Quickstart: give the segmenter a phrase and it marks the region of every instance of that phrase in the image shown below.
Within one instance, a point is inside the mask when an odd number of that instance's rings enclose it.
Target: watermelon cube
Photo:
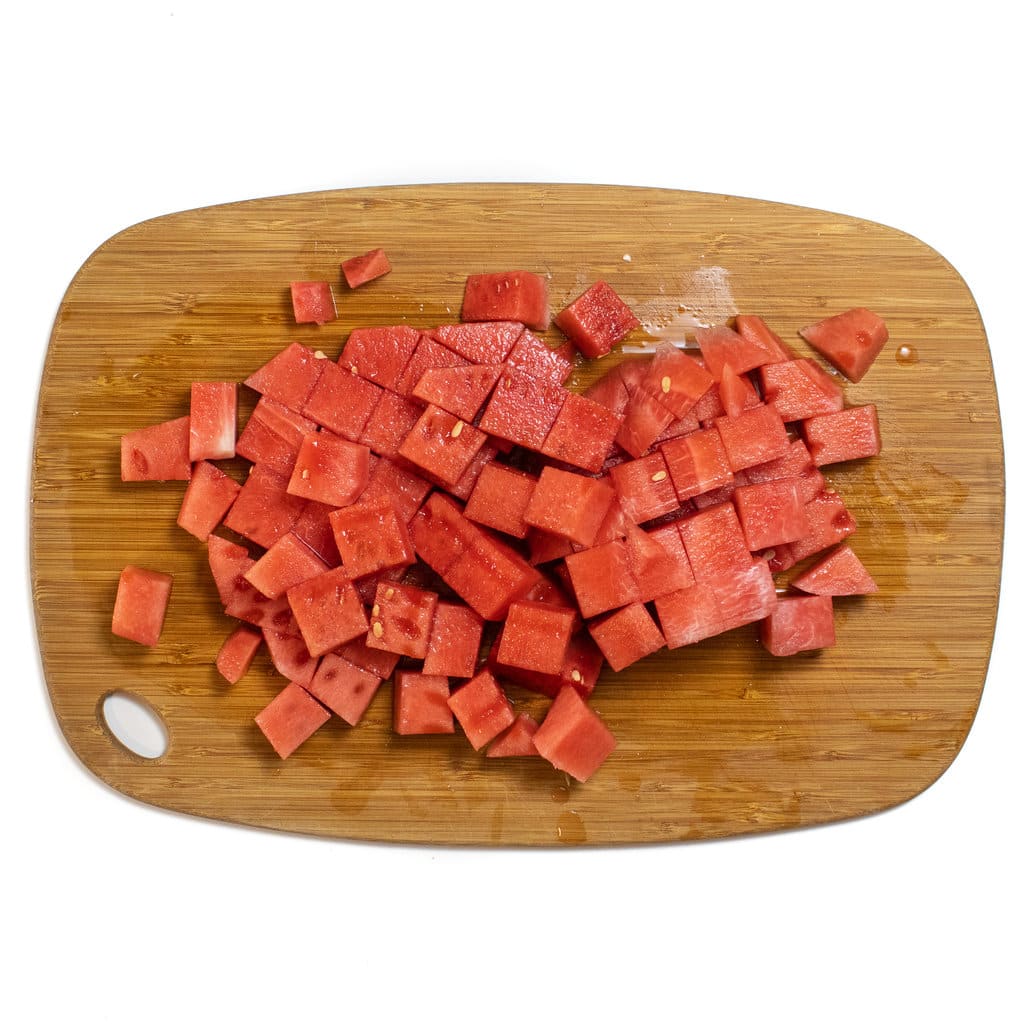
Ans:
[[[321,325],[337,319],[336,305],[330,283],[325,281],[302,281],[291,283],[290,290],[295,322],[299,324],[311,323]]]
[[[256,716],[255,722],[280,758],[286,759],[303,743],[313,735],[330,717],[330,712],[298,685],[292,681]]]
[[[366,640],[367,645],[374,648],[421,660],[426,657],[433,620],[439,600],[437,593],[407,584],[393,583],[380,583],[377,588]]]
[[[664,457],[661,452],[657,451],[649,455],[622,463],[611,468],[608,473],[617,493],[620,505],[625,515],[636,524],[644,523],[679,509],[680,503]]]
[[[376,693],[382,681],[379,676],[348,661],[336,653],[328,653],[322,659],[307,687],[309,693],[348,724],[354,726],[358,724]]]
[[[267,627],[262,630],[264,639],[272,664],[279,674],[303,687],[307,686],[315,673],[319,660],[310,654],[305,641],[295,625],[281,632]]]
[[[343,261],[340,266],[341,271],[349,288],[354,289],[391,272],[391,265],[383,248],[375,248],[362,255],[355,256]]]
[[[186,416],[145,427],[122,436],[120,462],[122,482],[189,480],[191,475],[191,462],[189,457],[190,417]]]
[[[239,681],[248,670],[257,650],[263,641],[262,634],[244,625],[240,625],[226,638],[219,651],[215,662],[217,670],[228,683],[233,684]]]
[[[471,364],[461,356],[438,342],[426,333],[421,333],[417,344],[394,389],[400,394],[411,396],[424,374],[434,370],[468,368]]]
[[[807,533],[809,527],[803,501],[796,481],[783,479],[741,486],[736,488],[732,497],[749,549],[756,551],[798,540]]]
[[[559,672],[553,674],[541,673],[498,664],[496,659],[500,638],[493,644],[488,655],[487,666],[491,671],[527,689],[553,698],[565,687],[573,687],[585,698],[589,697],[594,689],[604,663],[604,657],[588,633],[581,629],[572,636],[564,662]]]
[[[793,579],[790,585],[809,594],[833,596],[861,595],[877,592],[879,588],[866,568],[852,549],[844,542],[831,553]]]
[[[447,485],[453,485],[458,482],[486,441],[485,433],[437,406],[428,406],[401,444],[398,454],[412,464],[427,471]]]
[[[537,482],[537,478],[511,467],[492,462],[482,470],[465,508],[465,515],[468,519],[518,538],[525,538],[529,529],[524,516]]]
[[[236,453],[254,463],[264,465],[287,478],[291,474],[303,437],[317,429],[316,422],[271,399],[260,397],[236,443]]]
[[[352,442],[359,441],[370,417],[380,401],[383,389],[372,382],[333,362],[327,361],[303,408],[303,414],[333,433]]]
[[[508,272],[471,275],[466,280],[460,319],[467,322],[488,321],[514,321],[536,330],[546,330],[550,322],[547,281],[545,277],[527,271],[517,270]]]
[[[301,413],[309,396],[328,360],[318,359],[309,348],[293,342],[247,378],[244,383],[257,392],[297,413]]]
[[[576,622],[576,612],[570,608],[560,607],[537,601],[522,600],[510,603],[496,658],[497,664],[548,674],[560,672]]]
[[[835,636],[832,600],[830,596],[810,595],[804,596],[779,598],[774,611],[761,622],[760,633],[762,645],[772,654],[779,657],[835,646]]]
[[[185,491],[176,523],[201,541],[205,541],[214,528],[219,524],[235,500],[241,489],[238,483],[210,462],[202,461],[194,465],[191,478]]]
[[[565,397],[541,448],[543,454],[589,472],[598,472],[611,450],[622,423],[622,417],[589,398],[570,392]]]
[[[399,735],[444,734],[454,732],[454,721],[448,701],[450,696],[449,680],[445,676],[431,675],[409,671],[397,672],[393,689],[393,730]]]
[[[402,443],[418,421],[422,413],[422,406],[415,402],[393,392],[385,390],[368,418],[359,442],[368,447],[376,454],[393,459],[397,456]]]
[[[585,782],[616,748],[616,741],[609,728],[573,687],[564,687],[558,694],[533,738],[536,750],[556,768],[567,773],[580,782]]]
[[[801,358],[767,364],[760,368],[761,384],[765,402],[773,404],[785,422],[793,422],[812,416],[841,410],[844,405],[844,393],[839,384],[812,359]]]
[[[793,564],[809,556],[840,542],[855,532],[857,525],[854,517],[847,508],[841,496],[833,491],[823,491],[804,505],[809,531],[802,537],[787,547]]]
[[[509,368],[562,385],[571,371],[573,366],[574,350],[570,343],[553,349],[529,330],[525,328],[505,359],[506,364]]]
[[[678,522],[678,527],[696,582],[709,581],[719,575],[727,575],[732,571],[746,568],[752,561],[748,546],[734,506],[728,501],[708,508]]]
[[[491,758],[504,757],[539,756],[532,739],[538,728],[537,722],[528,714],[524,712],[517,715],[511,726],[491,742],[486,751],[486,756]]]
[[[802,432],[809,452],[816,466],[820,466],[877,455],[881,450],[880,431],[876,406],[871,405],[853,406],[837,411],[814,416],[802,421]]]
[[[718,385],[720,398],[726,415],[734,417],[749,409],[757,407],[761,402],[760,396],[749,378],[745,375],[735,373],[730,364],[726,363],[723,368],[721,380]]]
[[[233,382],[199,382],[191,384],[189,459],[193,463],[206,459],[223,459],[235,456],[237,404],[237,384]]]
[[[772,405],[761,405],[735,416],[722,416],[714,421],[726,451],[730,467],[734,472],[786,455],[790,444],[783,419]]]
[[[617,672],[665,646],[665,638],[643,603],[634,603],[588,624],[588,629],[613,671]]]
[[[271,599],[279,598],[292,587],[327,571],[328,567],[307,545],[292,533],[287,533],[274,543],[244,574],[244,578],[261,593]]]
[[[112,634],[152,648],[158,643],[162,630],[173,581],[173,577],[168,574],[128,564],[121,572],[112,617]]]
[[[763,365],[771,360],[772,355],[760,342],[723,325],[697,328],[694,332],[705,368],[716,380],[722,380],[727,365],[735,374],[742,374]]]
[[[468,678],[474,675],[478,664],[483,628],[483,619],[468,606],[445,601],[439,601],[435,612],[423,666],[424,673],[459,678]]]
[[[463,554],[442,574],[444,581],[471,607],[487,621],[499,621],[505,617],[511,603],[522,598],[541,579],[540,574],[509,546],[491,536],[471,522],[463,519],[467,546]]]
[[[529,525],[566,538],[581,545],[592,544],[616,496],[613,487],[604,480],[588,477],[547,466],[542,471],[524,516]]]
[[[475,364],[498,365],[504,363],[516,342],[524,330],[522,323],[508,321],[478,323],[446,324],[434,329],[430,334],[433,338],[470,362]]]
[[[505,369],[495,386],[480,421],[479,428],[487,433],[536,451],[542,451],[546,439],[569,393],[559,385],[515,371]]]
[[[287,591],[287,600],[298,628],[310,654],[314,658],[334,650],[367,632],[369,625],[365,611],[356,589],[343,568],[339,567],[320,574],[294,586]]]
[[[368,484],[357,504],[366,503],[370,504],[389,500],[402,520],[408,524],[417,513],[430,492],[432,485],[421,476],[401,466],[393,460],[384,457],[377,459],[371,470]]]
[[[448,704],[474,749],[479,750],[513,724],[515,719],[515,713],[500,684],[490,671],[484,669],[449,695]]]
[[[669,648],[674,649],[697,642],[722,631],[720,612],[714,589],[709,582],[697,582],[693,585],[655,599],[655,605],[662,632]]]
[[[336,545],[346,572],[351,580],[396,566],[413,565],[416,555],[406,522],[396,509],[389,497],[373,503],[363,502],[333,511],[329,515]]]
[[[555,317],[555,324],[587,358],[599,358],[605,355],[632,330],[639,326],[639,321],[610,285],[603,281],[598,281]]]
[[[417,346],[420,336],[420,331],[406,325],[357,328],[350,333],[338,361],[340,366],[384,388],[394,391]]]
[[[468,365],[427,369],[419,378],[412,391],[413,397],[441,408],[468,422],[472,422],[493,389],[502,372],[501,366],[484,364],[480,365]]]
[[[888,330],[883,320],[872,312],[862,307],[858,307],[803,328],[799,332],[804,339],[850,380],[855,383],[862,379],[888,340]]]
[[[269,548],[282,536],[290,531],[303,510],[305,503],[304,499],[287,492],[288,479],[266,466],[257,464],[253,468],[224,519],[224,526],[263,547]]]
[[[581,614],[585,618],[590,618],[609,610],[621,607],[638,601],[640,596],[638,584],[631,571],[630,552],[624,540],[615,540],[566,556],[565,562]]]
[[[652,396],[678,419],[684,417],[694,409],[698,402],[714,383],[714,377],[696,359],[681,351],[670,342],[664,342],[657,347],[649,367],[640,382],[640,388]]]
[[[287,488],[289,494],[339,507],[351,504],[361,495],[369,480],[370,462],[370,450],[366,445],[353,443],[327,430],[304,435]]]
[[[728,485],[733,481],[733,474],[725,447],[717,430],[705,429],[667,442],[662,446],[661,451],[678,498],[681,502],[700,494]]]
[[[460,506],[450,498],[435,491],[425,503],[410,523],[410,534],[418,556],[429,566],[444,577],[460,557],[477,540],[476,536],[468,527]]]

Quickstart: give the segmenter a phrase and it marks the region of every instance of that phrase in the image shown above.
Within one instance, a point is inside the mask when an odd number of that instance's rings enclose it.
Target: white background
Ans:
[[[10,1020],[408,1019],[731,1020],[1020,1020],[1021,900],[1020,786],[1021,682],[1012,637],[1022,615],[1020,534],[1008,530],[999,626],[981,710],[961,755],[936,785],[904,807],[858,822],[753,839],[618,851],[464,852],[317,841],[219,825],[151,810],[115,795],[82,770],[57,732],[39,670],[28,581],[25,519],[36,389],[53,317],[68,281],[97,245],[128,224],[179,209],[274,194],[360,185],[461,180],[609,182],[723,192],[839,211],[906,229],[939,250],[966,278],[986,322],[1000,393],[1007,454],[1007,522],[1019,515],[1021,404],[1013,399],[1021,368],[1021,66],[1009,5],[850,4],[663,5],[402,3],[233,5],[168,1],[153,3],[22,4],[4,16],[3,92],[4,433],[12,477],[2,511],[7,547],[3,720],[2,934],[13,943],[0,959],[0,1015]]]

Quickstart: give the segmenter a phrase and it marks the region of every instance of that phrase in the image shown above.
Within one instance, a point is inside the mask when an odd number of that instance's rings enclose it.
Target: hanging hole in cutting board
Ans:
[[[132,753],[150,760],[157,759],[166,753],[169,741],[168,731],[162,717],[146,702],[136,695],[119,689],[108,694],[100,701],[99,714],[102,722],[114,739]]]

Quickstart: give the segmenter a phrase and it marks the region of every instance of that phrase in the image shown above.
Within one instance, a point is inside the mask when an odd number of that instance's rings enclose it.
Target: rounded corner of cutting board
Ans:
[[[143,804],[253,826],[354,839],[526,846],[597,845],[720,837],[846,820],[900,805],[933,785],[960,754],[981,697],[994,630],[1003,523],[1002,447],[988,345],[974,300],[956,269],[926,244],[897,228],[769,201],[641,187],[479,184],[358,189],[250,200],[156,217],[127,227],[98,246],[71,282],[54,329],[40,392],[33,470],[30,549],[37,629],[51,703],[72,753],[100,782]],[[267,675],[216,694],[208,667],[220,638],[210,606],[193,616],[183,603],[199,584],[201,561],[189,538],[172,526],[180,491],[121,488],[112,451],[127,415],[169,419],[194,374],[245,376],[271,339],[335,341],[354,324],[457,315],[461,276],[503,257],[550,268],[554,303],[579,291],[599,272],[620,288],[648,326],[672,322],[677,306],[694,305],[694,268],[725,269],[733,303],[760,314],[787,337],[841,303],[870,305],[880,297],[897,330],[891,343],[916,349],[916,366],[897,365],[890,350],[852,394],[885,410],[888,447],[876,461],[840,471],[838,487],[862,522],[854,544],[882,585],[880,597],[841,612],[838,652],[819,660],[756,665],[749,636],[655,657],[647,668],[601,679],[599,709],[614,725],[621,747],[587,786],[569,785],[542,766],[480,765],[454,744],[391,744],[383,705],[367,731],[324,729],[286,763],[276,764],[253,736],[252,715],[275,691]],[[345,294],[337,328],[312,334],[289,324],[278,289],[297,268],[335,274],[340,232],[352,252],[387,240],[402,257],[383,285]],[[174,592],[165,640],[147,658],[110,650],[108,605],[117,571],[135,557],[161,558],[187,581]],[[179,729],[168,755],[147,764],[115,749],[95,717],[98,698],[121,683],[134,686]],[[952,591],[962,598],[955,629],[934,621]],[[643,677],[661,686],[657,706],[627,688]],[[225,344],[223,318],[234,309],[245,314]],[[660,734],[649,713],[658,706],[675,716]],[[229,246],[229,260],[210,257]]]

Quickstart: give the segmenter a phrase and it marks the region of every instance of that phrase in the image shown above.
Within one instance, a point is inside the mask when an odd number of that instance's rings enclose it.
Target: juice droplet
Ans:
[[[905,344],[898,348],[895,354],[896,361],[905,365],[917,363],[919,358],[916,348],[910,345]]]

